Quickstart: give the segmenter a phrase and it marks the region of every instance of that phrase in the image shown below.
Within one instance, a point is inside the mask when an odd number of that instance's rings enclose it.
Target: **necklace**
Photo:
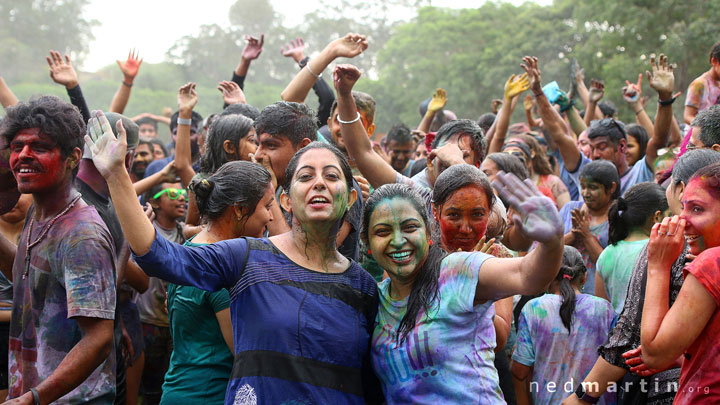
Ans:
[[[26,236],[26,249],[25,268],[22,279],[26,279],[29,272],[30,264],[30,250],[40,242],[45,237],[52,226],[56,221],[58,219],[69,211],[77,202],[82,196],[78,195],[60,212],[52,218],[42,231],[39,236],[34,242],[30,243],[30,237],[34,223],[34,214],[31,218],[28,228],[28,232]]]

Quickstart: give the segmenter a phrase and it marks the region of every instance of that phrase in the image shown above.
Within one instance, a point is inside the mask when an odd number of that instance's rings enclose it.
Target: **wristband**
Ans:
[[[356,115],[355,119],[348,121],[343,121],[338,114],[337,118],[339,123],[344,124],[351,124],[356,122],[360,120],[361,117],[359,112],[357,112],[357,117]]]
[[[298,64],[301,69],[305,67],[309,61],[310,59],[310,57],[308,56],[306,56],[298,62]]]
[[[178,125],[184,125],[191,126],[192,122],[193,121],[189,118],[182,118],[178,117],[177,120]]]
[[[35,405],[41,405],[39,394],[36,388],[31,388],[30,391],[32,393]]]
[[[129,83],[123,80],[122,83],[124,85],[128,87],[132,87],[134,85],[131,83]]]
[[[673,97],[667,100],[659,100],[658,98],[658,104],[662,106],[668,106],[673,104],[677,98],[678,97]]]
[[[533,93],[536,98],[540,97],[545,96],[544,92],[539,92],[541,93]]]
[[[322,72],[320,75],[314,73],[311,69],[309,65],[309,63],[307,63],[305,67],[310,74],[317,80],[318,79],[322,76]]]

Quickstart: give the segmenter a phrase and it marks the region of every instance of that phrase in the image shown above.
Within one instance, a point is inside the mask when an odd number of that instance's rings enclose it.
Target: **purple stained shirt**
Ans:
[[[458,403],[505,404],[499,385],[497,372],[494,366],[495,330],[492,323],[495,312],[492,299],[478,305],[473,305],[479,272],[484,261],[492,256],[482,253],[462,253],[452,253],[442,261],[439,279],[439,299],[434,302],[429,316],[425,313],[421,313],[414,329],[401,344],[396,341],[395,332],[406,311],[407,298],[398,302],[389,296],[390,279],[385,279],[379,286],[380,302],[371,344],[373,369],[380,380],[388,404],[431,403]]]
[[[584,293],[594,295],[595,293],[596,263],[592,261],[586,248],[581,244],[575,244],[575,246],[581,254],[587,270],[587,278],[582,291]],[[568,233],[572,228],[572,219],[571,214],[572,210],[583,207],[583,201],[570,201],[559,211],[564,224],[564,233]],[[604,248],[608,245],[608,239],[609,225],[607,220],[601,224],[590,227],[590,232],[598,241],[600,245]]]
[[[570,332],[563,324],[558,311],[562,304],[562,295],[548,294],[531,300],[523,308],[518,322],[516,347],[513,354],[513,361],[533,368],[530,389],[535,404],[558,404],[574,392],[578,385],[592,368],[598,357],[597,348],[605,342],[616,321],[616,314],[609,302],[603,299],[585,294],[576,295],[576,306],[573,314]],[[601,399],[600,404],[615,404],[614,393],[608,392]]]

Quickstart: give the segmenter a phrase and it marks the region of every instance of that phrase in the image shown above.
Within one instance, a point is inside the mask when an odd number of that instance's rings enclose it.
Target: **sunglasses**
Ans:
[[[184,197],[188,194],[187,193],[185,189],[169,188],[167,188],[157,193],[153,196],[153,199],[157,199],[161,197],[163,194],[167,193],[168,197],[172,200],[174,200],[178,199],[181,195]]]
[[[600,120],[591,122],[591,126],[596,125],[598,126],[613,127],[613,126],[620,131],[620,133],[624,135],[623,136],[627,135],[625,130],[615,119],[611,118],[605,118]]]

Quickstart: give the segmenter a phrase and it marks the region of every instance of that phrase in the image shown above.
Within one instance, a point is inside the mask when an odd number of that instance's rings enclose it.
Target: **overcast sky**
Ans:
[[[85,18],[98,20],[101,25],[94,28],[93,32],[95,39],[90,45],[90,52],[81,68],[85,71],[94,71],[118,59],[126,59],[129,48],[138,48],[145,62],[158,63],[163,61],[166,52],[180,37],[197,33],[201,25],[214,23],[225,27],[229,25],[228,10],[235,0],[206,0],[202,1],[190,0],[124,0],[109,7],[108,1],[92,0],[85,10]],[[270,0],[274,7],[283,17],[285,26],[296,26],[302,21],[302,17],[310,10],[319,7],[318,0]],[[483,0],[432,0],[432,5],[439,7],[466,8],[477,7]],[[553,0],[534,0],[541,4],[549,4]],[[514,4],[522,4],[523,0],[510,0]]]

